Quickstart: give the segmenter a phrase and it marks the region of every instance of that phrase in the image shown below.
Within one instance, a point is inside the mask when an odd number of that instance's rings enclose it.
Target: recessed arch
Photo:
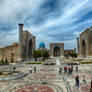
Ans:
[[[54,57],[60,57],[60,48],[58,47],[54,47]]]
[[[33,54],[32,52],[33,46],[32,39],[29,40],[28,49],[28,58],[31,59]]]
[[[86,44],[85,40],[82,40],[81,46],[82,46],[81,50],[82,48],[82,56],[85,57],[86,57]]]

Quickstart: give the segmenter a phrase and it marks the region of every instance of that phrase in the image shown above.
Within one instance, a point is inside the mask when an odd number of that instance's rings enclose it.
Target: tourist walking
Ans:
[[[84,76],[83,74],[83,83],[86,84],[85,74]]]
[[[78,86],[79,88],[79,76],[78,74],[75,78],[75,82],[76,80],[75,86]]]
[[[60,67],[60,71],[62,72],[62,67]]]
[[[32,72],[32,68],[30,66],[29,70],[31,74]]]
[[[34,73],[36,73],[36,65],[34,68]]]
[[[64,66],[64,73],[67,73],[67,66]]]
[[[78,72],[78,66],[76,66],[76,72]]]
[[[71,66],[71,74],[73,71],[73,66]]]
[[[17,67],[13,67],[14,72],[16,68]]]
[[[60,75],[62,71],[62,67],[60,66],[59,66],[59,73]]]
[[[69,66],[68,70],[68,74],[71,74],[71,68]]]
[[[68,67],[68,74],[70,74],[70,67]]]
[[[59,68],[59,74],[61,74],[61,70]]]

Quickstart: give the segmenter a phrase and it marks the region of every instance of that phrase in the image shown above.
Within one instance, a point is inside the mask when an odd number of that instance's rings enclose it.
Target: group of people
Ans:
[[[29,69],[30,73],[32,73],[34,69],[34,73],[36,73],[36,65],[33,70],[31,66]]]
[[[74,70],[73,66],[70,67],[64,66],[64,73],[72,74]],[[76,66],[76,72],[78,72],[78,66]]]
[[[75,86],[78,86],[78,88],[80,83],[79,82],[79,76],[78,74],[75,78],[76,84],[75,82]],[[89,92],[92,92],[92,79],[91,77],[90,88]],[[85,74],[84,76],[83,74],[83,83],[86,84]]]
[[[64,73],[67,74],[65,73],[72,74],[74,70],[74,67],[72,66],[70,67],[64,66]],[[78,74],[75,78],[75,86],[78,86],[79,88],[80,82],[80,78]],[[82,80],[85,85],[86,83],[86,79],[84,74],[83,76],[83,80]],[[59,66],[59,75],[62,71],[62,68],[63,67]],[[92,92],[92,80],[91,78],[91,83],[90,92]],[[75,69],[76,72],[78,72],[78,66],[76,66]]]
[[[64,66],[64,73],[67,74],[65,73],[72,74],[74,70],[73,66],[70,67]],[[62,71],[62,67],[60,65],[59,67],[59,73],[63,72]],[[76,72],[78,72],[78,66],[76,66]]]
[[[75,78],[76,84],[75,82],[75,86],[78,86],[79,88],[79,83],[80,85],[79,81],[80,83],[79,76],[78,74]],[[83,74],[83,83],[86,84],[85,74],[84,76]]]

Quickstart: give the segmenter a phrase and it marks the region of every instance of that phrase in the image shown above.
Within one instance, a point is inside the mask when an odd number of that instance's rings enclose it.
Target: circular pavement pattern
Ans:
[[[81,87],[80,90],[83,92],[90,92],[90,85],[85,85]]]
[[[22,88],[16,90],[15,92],[54,92],[54,89],[48,85],[33,85],[29,86]]]

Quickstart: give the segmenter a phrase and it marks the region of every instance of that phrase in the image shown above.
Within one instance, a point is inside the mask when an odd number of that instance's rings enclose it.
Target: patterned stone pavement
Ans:
[[[24,72],[29,73],[29,75],[21,79],[14,80],[8,81],[1,81],[0,84],[0,92],[68,92],[67,90],[67,86],[62,76],[63,73],[65,79],[66,79],[69,84],[69,86],[72,91],[73,92],[89,92],[90,88],[90,80],[92,76],[92,65],[79,65],[78,68],[79,66],[79,70],[76,74],[75,69],[76,66],[74,66],[74,70],[73,74],[69,75],[67,74],[69,73],[64,74],[64,72],[62,69],[62,74],[59,74],[59,67],[55,65],[30,65],[22,64],[18,67],[17,66],[17,70],[22,70],[20,71]],[[80,79],[80,87],[76,87],[75,84],[75,76],[78,75],[79,75]],[[28,72],[30,67],[34,68],[36,66],[37,70],[37,71],[35,74],[34,71],[31,73]],[[85,75],[86,80],[86,84],[84,84],[82,80],[83,80],[83,75]],[[52,60],[47,60],[47,62],[52,62],[54,61],[55,63],[55,59],[50,59]],[[62,68],[64,67],[64,64],[61,65],[63,65]],[[67,67],[70,67],[68,64]],[[61,62],[62,64],[62,59]],[[64,60],[63,62],[65,62]]]

